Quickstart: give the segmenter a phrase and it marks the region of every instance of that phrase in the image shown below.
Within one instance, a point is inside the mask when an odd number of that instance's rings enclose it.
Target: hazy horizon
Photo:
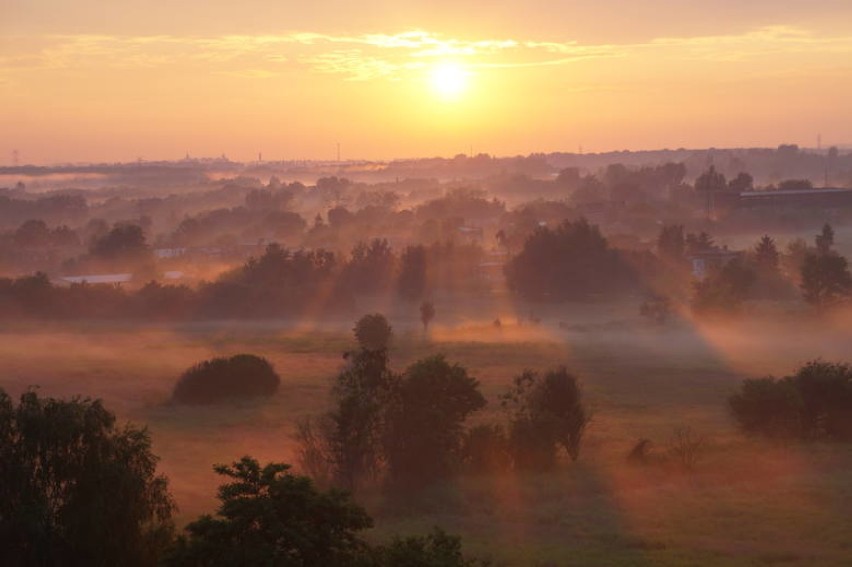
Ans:
[[[847,2],[753,2],[746,6],[726,0],[698,7],[665,0],[637,4],[610,0],[600,3],[539,1],[531,3],[466,4],[374,1],[363,7],[330,1],[307,6],[251,0],[236,9],[224,2],[118,2],[105,7],[93,2],[10,1],[0,11],[0,102],[2,106],[0,163],[12,163],[15,150],[21,164],[178,159],[183,155],[226,156],[236,161],[293,159],[333,160],[340,142],[342,158],[375,160],[468,153],[511,155],[560,151],[598,152],[624,149],[700,147],[773,147],[785,142],[814,147],[820,134],[823,146],[847,144],[852,117],[852,6]]]

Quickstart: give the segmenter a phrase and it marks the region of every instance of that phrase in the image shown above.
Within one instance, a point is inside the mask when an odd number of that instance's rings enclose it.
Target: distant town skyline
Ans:
[[[191,0],[177,5],[162,1],[125,0],[104,5],[98,1],[6,0],[0,10],[0,164],[10,164],[15,150],[21,164],[179,159],[186,154],[253,161],[261,151],[267,160],[335,160],[339,142],[342,159],[380,160],[476,153],[511,155],[584,149],[589,152],[670,148],[816,146],[818,134],[824,147],[852,143],[852,2],[828,0],[817,5],[801,0],[689,3],[661,0],[639,3],[622,1],[428,2],[377,0],[364,4],[325,1],[309,4],[247,0],[235,8],[233,2]]]

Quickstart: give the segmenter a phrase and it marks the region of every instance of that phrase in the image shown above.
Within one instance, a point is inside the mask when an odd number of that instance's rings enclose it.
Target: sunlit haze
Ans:
[[[376,1],[365,5],[345,2],[298,3],[251,0],[242,3],[112,1],[6,0],[0,8],[0,163],[8,163],[14,149],[26,163],[105,160],[176,159],[189,154],[249,159],[261,152],[270,159],[332,159],[339,141],[344,159],[452,155],[470,148],[500,156],[531,152],[679,147],[774,146],[785,141],[813,147],[819,133],[827,143],[848,144],[852,107],[852,3],[842,0],[815,3],[803,0],[739,2],[607,1],[453,2]],[[423,87],[423,77],[432,74],[431,92]]]

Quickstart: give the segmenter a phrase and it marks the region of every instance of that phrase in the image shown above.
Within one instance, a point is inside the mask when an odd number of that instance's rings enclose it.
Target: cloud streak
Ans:
[[[7,37],[0,41],[0,77],[26,72],[96,69],[158,69],[166,67],[195,68],[250,78],[270,78],[292,69],[338,75],[347,80],[362,81],[379,79],[398,80],[436,60],[449,59],[461,60],[473,68],[487,69],[569,65],[579,61],[614,58],[677,61],[741,61],[781,55],[852,55],[852,37],[824,37],[804,29],[787,26],[774,26],[755,29],[742,34],[659,38],[648,42],[631,44],[582,44],[572,41],[560,42],[510,38],[461,39],[421,30],[414,30],[393,34],[335,35],[308,32],[297,32],[275,35],[228,35],[211,37],[76,35],[56,35],[29,37]]]

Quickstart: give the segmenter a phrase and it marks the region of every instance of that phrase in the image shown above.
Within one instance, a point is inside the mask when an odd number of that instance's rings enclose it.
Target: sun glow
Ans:
[[[469,77],[470,73],[462,66],[456,63],[450,62],[438,63],[431,71],[430,78],[432,87],[436,94],[442,99],[451,100],[457,99],[467,90]]]

